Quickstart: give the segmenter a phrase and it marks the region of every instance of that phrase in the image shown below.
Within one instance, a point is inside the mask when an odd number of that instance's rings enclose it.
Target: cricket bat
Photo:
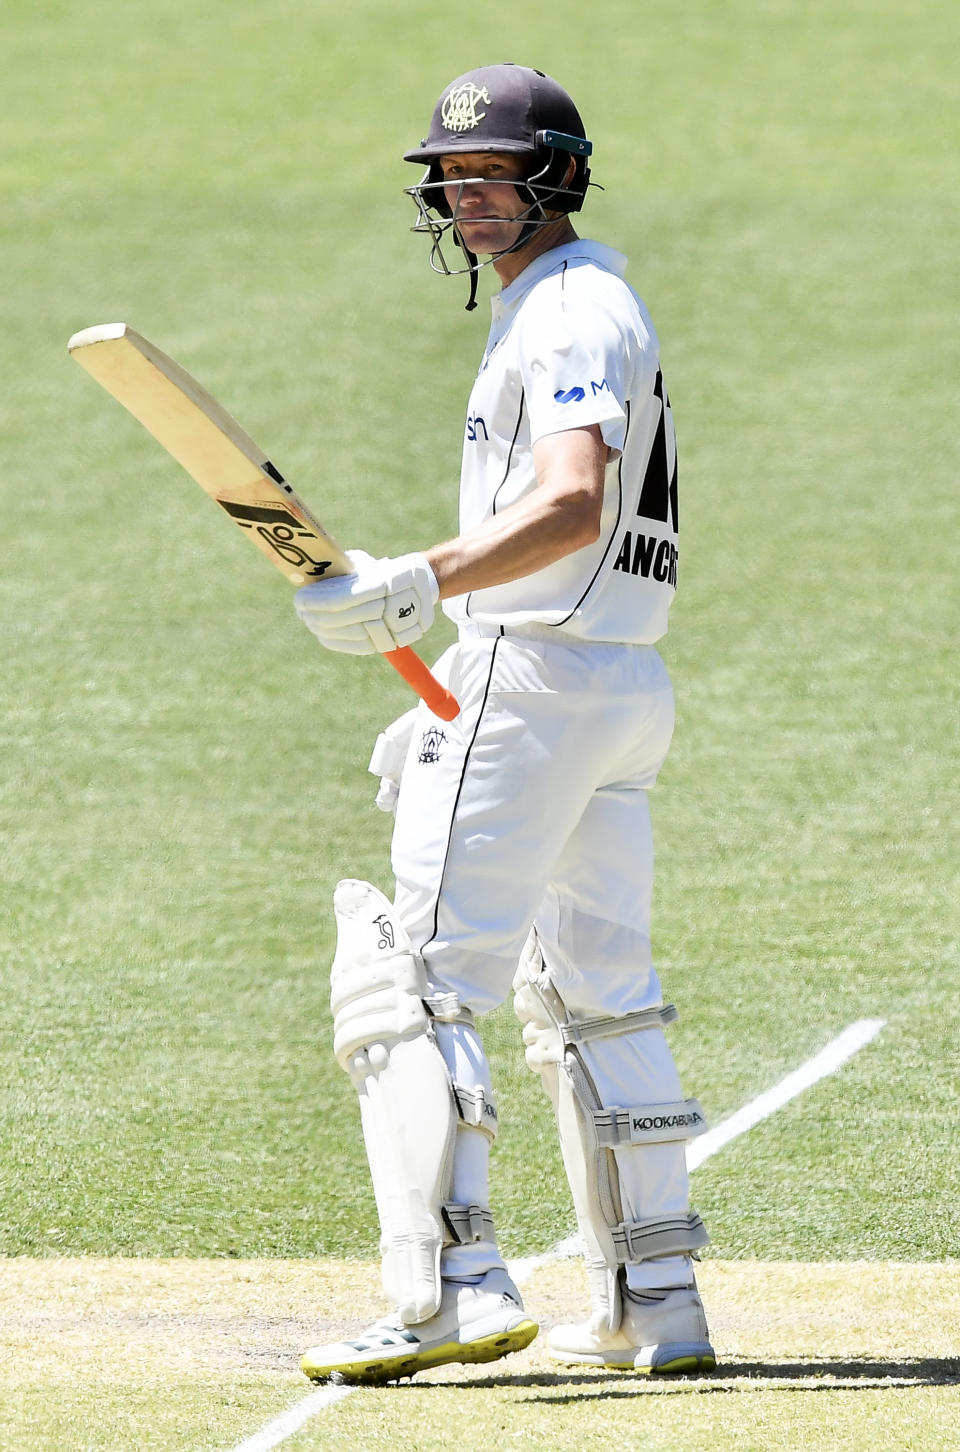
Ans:
[[[235,420],[190,374],[148,340],[122,322],[85,328],[71,337],[67,346],[72,357],[149,431],[294,585],[352,573],[350,560],[260,448]],[[458,701],[436,679],[412,649],[403,646],[384,656],[439,718],[450,721],[459,713]]]

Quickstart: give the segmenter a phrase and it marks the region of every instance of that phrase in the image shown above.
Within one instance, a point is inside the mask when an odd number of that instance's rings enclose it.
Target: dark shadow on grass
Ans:
[[[805,1380],[812,1378],[828,1378],[842,1383],[870,1381],[890,1382],[921,1386],[960,1384],[960,1357],[954,1358],[911,1358],[892,1360],[861,1358],[794,1362],[736,1362],[729,1366],[721,1365],[710,1379]]]
[[[543,1393],[527,1400],[557,1404],[593,1399],[604,1400],[650,1395],[696,1395],[750,1391],[750,1383],[799,1392],[828,1392],[865,1390],[893,1390],[960,1385],[960,1358],[902,1358],[893,1360],[853,1358],[788,1362],[757,1362],[735,1361],[723,1364],[714,1372],[688,1377],[652,1378],[645,1374],[598,1368],[594,1371],[537,1372],[516,1376],[489,1376],[468,1381],[435,1383],[418,1378],[401,1384],[415,1389],[431,1386],[455,1387],[462,1392],[484,1389],[528,1388]]]

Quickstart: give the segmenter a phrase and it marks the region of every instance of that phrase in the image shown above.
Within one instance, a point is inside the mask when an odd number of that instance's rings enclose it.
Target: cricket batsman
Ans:
[[[380,1225],[384,1290],[396,1311],[366,1330],[306,1351],[301,1364],[310,1379],[382,1384],[446,1362],[489,1362],[526,1346],[538,1332],[499,1253],[488,1188],[488,1156],[499,1118],[476,1019],[513,995],[529,1065],[550,1095],[586,1258],[592,1304],[581,1323],[554,1327],[546,1348],[555,1361],[662,1373],[695,1372],[715,1366],[693,1264],[708,1235],[689,1205],[685,1141],[706,1127],[698,1101],[685,1098],[663,1028],[676,1014],[664,1004],[650,944],[653,855],[648,797],[669,748],[674,722],[673,688],[655,643],[664,636],[677,583],[678,500],[675,430],[653,322],[624,277],[626,259],[605,245],[579,239],[572,220],[586,201],[592,145],[571,96],[546,74],[520,65],[498,63],[459,75],[440,95],[425,139],[404,157],[425,170],[410,193],[437,272],[466,274],[473,309],[479,268],[491,264],[499,279],[490,331],[465,416],[458,537],[394,559],[349,552],[355,574],[304,586],[295,596],[299,617],[329,650],[364,654],[414,644],[430,627],[439,601],[459,632],[435,670],[462,703],[458,718],[443,722],[422,703],[380,736],[370,768],[382,779],[380,804],[394,807],[394,903],[365,881],[341,881],[334,896],[339,939],[331,974],[335,1056],[356,1087]]]

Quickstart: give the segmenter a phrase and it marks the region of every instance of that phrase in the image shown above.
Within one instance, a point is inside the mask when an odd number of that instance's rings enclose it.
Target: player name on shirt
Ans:
[[[638,532],[634,534],[627,530],[613,568],[619,571],[665,583],[676,589],[677,581],[678,550],[674,542]]]

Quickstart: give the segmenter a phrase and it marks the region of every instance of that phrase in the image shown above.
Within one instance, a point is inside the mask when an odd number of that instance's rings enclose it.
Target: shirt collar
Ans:
[[[562,266],[581,261],[591,262],[621,277],[626,273],[627,258],[604,244],[582,239],[577,240],[549,250],[536,258],[507,286],[491,298],[493,319],[497,320],[515,310],[525,295],[542,279]]]

